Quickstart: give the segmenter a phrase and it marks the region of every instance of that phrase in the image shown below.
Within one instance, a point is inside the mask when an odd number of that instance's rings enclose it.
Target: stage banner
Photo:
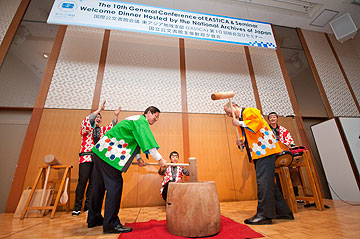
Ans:
[[[251,46],[270,48],[276,49],[276,45],[271,26],[269,23],[255,21],[216,15],[206,14],[144,5],[117,1],[113,0],[55,0],[47,22],[51,24],[70,25],[76,25],[118,30],[130,31],[171,36],[182,38],[189,38],[239,44]]]

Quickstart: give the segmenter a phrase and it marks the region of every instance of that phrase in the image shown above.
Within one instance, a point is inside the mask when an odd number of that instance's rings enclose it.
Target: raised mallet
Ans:
[[[231,108],[233,119],[235,119],[235,116],[232,101],[233,96],[234,98],[235,93],[232,91],[228,91],[230,92],[220,92],[211,94],[211,98],[212,100],[229,99],[229,103]],[[240,140],[239,132],[237,126],[236,128],[237,136],[238,140]],[[243,148],[241,147],[239,147],[242,152],[243,152]]]

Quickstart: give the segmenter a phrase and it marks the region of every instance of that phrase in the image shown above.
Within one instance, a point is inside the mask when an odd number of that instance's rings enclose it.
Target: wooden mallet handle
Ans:
[[[232,100],[233,99],[229,98],[229,103],[231,108],[233,119],[235,119],[234,108],[233,110]],[[240,140],[239,131],[238,132],[238,127],[236,127],[236,131],[238,140]],[[243,147],[239,146],[239,148],[241,151],[242,153],[243,151]]]
[[[166,163],[165,167],[166,166],[189,166],[189,164],[183,163]],[[158,166],[160,166],[159,163],[151,162],[145,162],[145,165]],[[136,162],[132,162],[133,165],[137,165],[140,163]]]
[[[211,95],[211,99],[214,100],[225,99],[229,99],[229,103],[231,108],[233,119],[235,119],[235,117],[232,102],[232,98],[233,98],[235,94],[233,91],[230,91],[226,92],[222,92],[214,93]],[[238,133],[238,128],[236,127],[237,136],[238,140],[240,140],[239,131]],[[238,146],[242,153],[243,151],[243,147]]]
[[[233,91],[228,91],[230,92],[222,92],[214,93],[211,95],[211,99],[214,100],[225,99],[229,98],[233,98],[235,94]]]

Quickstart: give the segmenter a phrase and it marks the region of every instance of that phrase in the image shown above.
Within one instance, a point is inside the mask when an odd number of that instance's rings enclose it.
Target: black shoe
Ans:
[[[104,234],[117,233],[124,233],[131,232],[132,230],[132,228],[128,227],[123,226],[125,225],[120,224],[114,227],[115,228],[108,230],[104,230],[104,232],[103,230]]]
[[[244,222],[245,224],[256,225],[261,225],[272,224],[272,220],[271,218],[267,218],[262,216],[254,215],[254,216],[248,219],[245,219]]]
[[[103,219],[101,219],[103,218],[99,219],[94,223],[88,223],[88,228],[92,228],[98,226],[102,226],[103,224]]]
[[[293,214],[289,214],[291,215],[287,215],[277,216],[276,219],[283,219],[294,220],[294,218]]]

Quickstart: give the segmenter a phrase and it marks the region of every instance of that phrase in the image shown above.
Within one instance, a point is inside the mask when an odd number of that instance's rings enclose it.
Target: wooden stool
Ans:
[[[296,196],[296,200],[310,201],[314,201],[316,205],[317,210],[321,211],[324,210],[324,206],[322,198],[322,196],[319,184],[317,179],[316,174],[315,168],[311,159],[310,152],[306,149],[301,156],[294,157],[294,160],[290,167],[298,169],[300,173],[300,177],[302,185],[302,189],[303,189],[304,187],[304,180],[305,176],[301,171],[301,167],[305,167],[307,174],[312,192],[313,196],[305,196],[305,192],[302,190],[303,192],[303,196]]]
[[[289,168],[285,166],[281,166],[283,167],[278,167],[275,169],[275,173],[278,173],[280,179],[281,187],[283,194],[283,196],[287,203],[290,209],[293,213],[297,213],[298,211],[297,203],[296,201],[292,183],[289,171]]]
[[[307,202],[314,201],[316,205],[317,210],[321,211],[324,210],[324,206],[321,192],[319,184],[317,180],[314,166],[310,158],[310,153],[307,149],[306,151],[304,151],[302,156],[298,156],[294,157],[292,164],[289,166],[292,168],[297,168],[300,172],[301,183],[302,185],[302,190],[304,187],[304,183],[305,175],[301,171],[301,167],[305,167],[311,188],[312,190],[313,196],[305,196],[305,193],[303,189],[303,196],[295,196],[293,189],[293,186],[288,167],[278,167],[275,169],[275,173],[278,173],[280,180],[282,188],[283,195],[293,213],[297,213],[298,209],[296,200],[302,200]]]
[[[31,191],[20,217],[20,219],[24,219],[25,216],[27,211],[32,210],[51,210],[51,218],[53,219],[55,215],[56,209],[59,203],[60,197],[63,191],[64,186],[65,184],[66,178],[69,178],[68,181],[71,181],[71,170],[72,166],[70,165],[46,165],[41,167],[37,177]],[[49,206],[45,206],[29,207],[30,203],[35,191],[38,184],[42,177],[42,184],[46,186],[45,174],[47,177],[50,169],[65,169],[58,191],[54,204],[55,205]],[[70,200],[67,200],[66,204],[66,211],[69,212],[70,208]],[[67,192],[69,195],[70,191],[70,187],[67,188]]]
[[[207,182],[173,183],[169,183],[166,205],[166,226],[168,232],[174,235],[185,237],[204,237],[213,235],[221,231],[221,223],[220,208],[216,186],[214,181],[209,181]]]

